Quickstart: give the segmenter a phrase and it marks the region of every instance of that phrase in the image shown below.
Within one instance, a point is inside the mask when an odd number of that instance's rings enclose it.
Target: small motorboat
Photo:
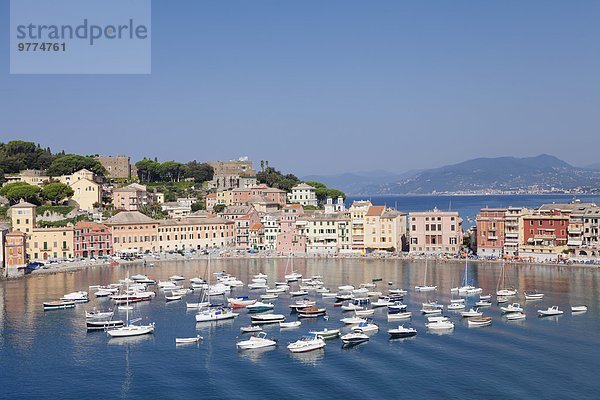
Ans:
[[[106,312],[94,310],[89,312],[85,312],[86,319],[93,319],[110,318],[114,315],[114,311],[106,311]]]
[[[275,307],[273,304],[269,303],[260,302],[256,302],[247,306],[246,307],[249,313],[254,313],[266,311],[271,310]]]
[[[255,315],[251,316],[251,320],[253,324],[267,324],[283,322],[285,321],[285,316],[281,314],[263,314],[259,315]]]
[[[466,318],[477,317],[482,317],[483,313],[476,309],[471,308],[469,311],[463,311],[461,312],[461,316]]]
[[[236,343],[236,347],[241,350],[254,349],[268,347],[277,345],[277,342],[275,340],[267,339],[266,336],[266,332],[259,332],[257,336],[252,336],[247,340],[241,341]]]
[[[433,291],[437,290],[437,286],[425,285],[417,285],[419,286],[415,286],[415,290],[420,292]]]
[[[447,310],[450,311],[454,311],[461,310],[465,309],[465,304],[463,303],[452,303],[447,306]]]
[[[246,333],[259,332],[263,330],[261,326],[257,325],[248,325],[250,326],[241,327],[240,330],[242,333]]]
[[[105,330],[111,328],[121,327],[124,325],[124,321],[120,320],[106,320],[88,319],[86,322],[86,326],[87,330]]]
[[[388,334],[389,334],[391,338],[403,338],[415,336],[417,333],[416,329],[412,328],[406,328],[402,325],[400,325],[396,328],[388,330]]]
[[[351,304],[343,305],[341,306],[341,310],[344,311],[351,311],[362,310],[365,308],[356,304],[350,303]]]
[[[496,295],[500,297],[508,297],[515,296],[517,292],[515,289],[501,289],[497,291]]]
[[[519,303],[513,303],[505,307],[502,307],[500,308],[503,313],[521,312],[524,310],[523,309]]]
[[[326,314],[326,308],[308,307],[302,309],[298,311],[298,316],[304,318],[312,318],[316,317],[323,316]]]
[[[249,299],[246,297],[241,297],[239,298],[228,298],[227,300],[231,307],[236,308],[243,308],[256,303],[258,301],[255,299]]]
[[[337,293],[333,293],[327,292],[329,293],[321,293],[322,298],[333,298],[337,297]]]
[[[438,308],[423,308],[422,310],[421,308],[421,313],[425,315],[436,314],[440,314],[442,313],[442,309]]]
[[[338,290],[343,291],[351,291],[355,289],[355,287],[351,285],[343,285],[338,287]]]
[[[544,294],[542,293],[529,293],[525,292],[525,299],[530,301],[535,300],[540,300],[544,298]]]
[[[526,318],[526,316],[524,313],[520,312],[513,312],[515,313],[510,313],[505,315],[506,320],[509,321],[521,320]]]
[[[355,315],[361,317],[366,317],[371,316],[374,314],[374,310],[372,309],[367,309],[365,310],[355,310]]]
[[[343,323],[349,325],[357,325],[361,323],[362,322],[368,322],[364,319],[359,317],[354,317],[344,318],[340,320]]]
[[[360,332],[360,333],[377,331],[380,328],[375,324],[373,324],[365,321],[358,324],[358,326],[354,327],[353,330],[355,332]]]
[[[371,291],[367,292],[367,297],[378,297],[378,298],[382,296],[382,292],[378,291]]]
[[[344,345],[354,345],[365,342],[369,341],[369,336],[361,332],[352,332],[341,336],[341,339]]]
[[[185,280],[185,277],[183,276],[177,275],[173,275],[168,279],[171,281],[178,281]]]
[[[197,343],[201,340],[204,339],[199,335],[195,336],[197,337],[183,338],[176,338],[175,341],[176,344],[186,344]]]
[[[436,302],[436,301],[432,301],[434,302],[422,303],[422,307],[425,308],[437,308],[442,309],[445,307],[441,304]]]
[[[394,313],[390,314],[388,313],[387,317],[388,321],[410,319],[412,315],[412,312],[402,312],[400,313]]]
[[[59,301],[43,302],[43,309],[46,310],[65,309],[70,308],[74,308],[76,303],[73,301]]]
[[[88,297],[88,293],[84,291],[76,291],[78,292],[73,292],[66,294],[62,297],[61,296],[60,300],[66,302],[85,303],[89,301]]]
[[[387,292],[390,294],[401,295],[406,295],[407,293],[407,291],[403,289],[398,288],[396,289],[391,289]]]
[[[279,327],[283,329],[291,328],[295,328],[300,326],[301,325],[301,321],[292,321],[290,322],[279,322]]]
[[[441,319],[440,320],[436,320],[428,323],[425,325],[429,330],[449,330],[454,329],[454,323],[446,319],[445,320]]]
[[[497,297],[497,301],[495,301],[499,304],[504,303],[506,303],[510,300],[506,297]]]
[[[481,295],[479,296],[479,300],[491,300],[491,294],[486,294],[488,295]]]
[[[122,311],[133,310],[134,307],[130,305],[120,305],[119,307],[118,305],[118,310]]]
[[[303,296],[308,294],[308,291],[304,290],[300,290],[296,291],[292,291],[288,294],[293,297]]]
[[[318,337],[315,334],[309,333],[297,341],[289,344],[287,347],[288,350],[293,353],[298,353],[307,352],[323,348],[327,345],[324,340]]]
[[[538,310],[538,314],[540,317],[551,316],[562,315],[563,313],[563,311],[559,310],[558,306],[552,306],[545,310]]]
[[[254,283],[248,284],[248,288],[251,289],[267,289],[268,287],[269,286],[265,283],[257,282],[259,283]]]
[[[486,300],[479,300],[481,301],[477,301],[475,304],[476,307],[491,307],[492,305],[492,303],[490,301]]]
[[[572,306],[571,308],[571,312],[574,313],[582,313],[587,312],[588,309],[586,305],[581,305],[579,306]]]
[[[371,306],[375,308],[380,307],[387,307],[392,305],[395,304],[388,299],[390,298],[381,298],[371,303]]]
[[[173,294],[169,295],[165,295],[165,300],[168,302],[180,300],[182,299],[182,295],[176,295]]]
[[[398,313],[406,310],[407,306],[407,305],[399,301],[398,301],[393,304],[389,306],[388,307],[388,313]]]
[[[492,321],[492,317],[482,317],[480,318],[472,318],[467,321],[469,327],[476,327],[487,326],[491,325]]]
[[[274,300],[278,298],[280,296],[277,294],[265,294],[260,296],[261,300],[265,300],[266,301],[270,300]]]
[[[319,331],[310,331],[310,333],[315,334],[320,338],[325,340],[330,339],[337,338],[340,334],[340,330],[338,329],[330,329],[324,328],[323,330]]]
[[[314,306],[316,303],[315,301],[305,300],[300,300],[295,303],[289,305],[289,308],[293,310],[293,311],[297,311]]]
[[[463,298],[459,298],[457,299],[452,299],[451,298],[450,303],[460,303],[464,304],[465,303],[465,299]]]

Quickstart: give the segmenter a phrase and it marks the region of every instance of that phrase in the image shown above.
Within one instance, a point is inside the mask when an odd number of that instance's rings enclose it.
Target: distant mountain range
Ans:
[[[596,191],[600,185],[600,165],[581,168],[573,166],[553,156],[544,154],[534,157],[518,158],[514,157],[480,158],[438,168],[396,174],[385,171],[340,174],[331,176],[312,175],[302,179],[319,181],[350,194],[430,194],[453,193],[489,193],[510,192],[514,193],[555,192],[576,190],[585,191]]]

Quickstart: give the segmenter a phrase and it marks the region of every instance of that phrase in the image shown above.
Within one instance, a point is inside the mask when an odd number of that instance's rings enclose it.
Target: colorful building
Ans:
[[[112,239],[111,230],[107,225],[84,221],[76,222],[74,229],[74,256],[77,258],[87,258],[107,256],[113,254],[112,247]]]
[[[113,252],[116,254],[127,254],[138,253],[155,252],[159,250],[158,235],[158,221],[155,220],[137,211],[123,211],[108,219],[105,223],[110,229],[113,241]]]
[[[276,234],[276,251],[283,254],[302,254],[306,252],[306,235],[302,232],[305,230],[307,222],[304,218],[304,211],[301,205],[297,204],[291,204],[284,207],[280,213],[278,230]],[[271,234],[275,236],[276,229],[274,226]]]
[[[501,258],[504,256],[505,236],[505,224],[507,208],[486,208],[481,209],[476,219],[477,229],[477,254],[481,257],[492,257]]]
[[[449,211],[445,212],[435,209],[431,211],[421,212],[413,212],[409,213],[410,242],[410,253],[417,254],[455,254],[461,249],[463,236],[462,229],[462,221],[459,216],[458,212],[453,212]]]

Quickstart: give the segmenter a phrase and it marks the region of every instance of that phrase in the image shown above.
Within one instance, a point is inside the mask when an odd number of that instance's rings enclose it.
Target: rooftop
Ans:
[[[110,218],[105,222],[108,225],[128,224],[151,223],[156,223],[157,221],[145,215],[138,211],[123,211]]]

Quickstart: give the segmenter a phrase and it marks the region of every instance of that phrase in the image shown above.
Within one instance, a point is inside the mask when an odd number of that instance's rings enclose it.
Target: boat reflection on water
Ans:
[[[392,343],[402,343],[412,341],[417,339],[417,336],[410,336],[412,337],[407,337],[401,338],[403,337],[393,338],[389,338],[389,342]]]
[[[154,343],[154,335],[139,335],[141,336],[118,337],[111,337],[108,341],[108,345],[135,345],[147,343]]]
[[[325,355],[325,348],[315,350],[311,351],[302,353],[289,353],[289,356],[293,359],[307,365],[317,365],[318,362],[322,361]]]
[[[454,333],[454,329],[440,329],[438,330],[427,330],[427,334],[432,335],[443,336],[447,335],[451,335]]]
[[[209,337],[212,334],[221,330],[230,330],[234,323],[234,319],[222,319],[224,320],[205,321],[199,322],[195,322],[197,332],[198,331],[208,333]]]
[[[249,349],[239,350],[238,353],[241,356],[251,361],[256,362],[260,361],[264,354],[273,351],[277,349],[276,345],[270,347],[259,348],[253,349]]]

